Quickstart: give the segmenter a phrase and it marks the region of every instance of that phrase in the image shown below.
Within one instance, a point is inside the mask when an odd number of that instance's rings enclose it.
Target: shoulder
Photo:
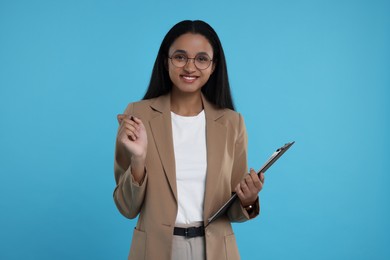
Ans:
[[[150,107],[150,106],[153,102],[154,99],[148,99],[146,100],[142,100],[134,102],[132,102],[127,105],[126,112],[131,112],[135,109],[141,109]]]
[[[223,109],[224,111],[225,117],[230,120],[237,121],[241,120],[242,116],[239,112],[229,109],[225,108],[227,109]]]
[[[126,114],[131,113],[132,113],[135,111],[139,111],[146,110],[150,109],[151,106],[159,97],[156,98],[148,99],[132,102],[127,105],[125,112]]]
[[[217,105],[210,101],[208,99],[206,96],[202,95],[203,104],[207,119],[210,120],[214,121],[226,126],[230,126],[239,125],[240,121],[242,121],[242,117],[241,114],[231,109],[218,107]]]
[[[142,114],[150,110],[150,106],[153,102],[152,99],[145,99],[147,100],[142,100],[134,102],[129,103],[126,108],[124,114],[128,115],[132,115],[137,116],[137,114]]]
[[[244,124],[244,120],[242,114],[236,111],[230,109],[224,108],[226,109],[220,109],[221,117],[217,119],[217,121],[223,124],[227,124],[232,126],[234,128],[240,127],[240,125]]]
[[[162,99],[165,99],[161,96],[155,98],[142,100],[134,102],[128,104],[126,109],[124,113],[129,115],[133,115],[142,119],[142,118],[147,119],[153,116],[155,112],[154,108],[155,104],[161,102]]]
[[[218,128],[226,132],[226,136],[227,140],[231,140],[232,144],[237,144],[246,143],[247,136],[245,123],[243,117],[240,113],[230,109],[220,109],[217,111],[220,116],[214,120],[216,121],[209,121],[209,123],[218,124],[224,128]],[[219,134],[218,132],[213,134]]]
[[[230,109],[225,108],[223,109],[213,107],[213,109],[209,109],[209,115],[205,117],[208,117],[209,123],[215,123],[220,125],[224,127],[226,130],[228,134],[229,138],[231,138],[235,140],[240,136],[241,136],[246,133],[246,129],[243,117],[240,113]]]

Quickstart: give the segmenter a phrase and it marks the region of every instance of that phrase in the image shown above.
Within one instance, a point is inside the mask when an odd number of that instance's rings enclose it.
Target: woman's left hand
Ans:
[[[239,198],[243,207],[249,206],[254,204],[258,196],[258,194],[261,190],[263,186],[264,182],[264,173],[261,173],[259,178],[256,172],[252,169],[251,169],[249,174],[245,176],[246,177],[241,180],[242,181],[236,185],[235,191]]]

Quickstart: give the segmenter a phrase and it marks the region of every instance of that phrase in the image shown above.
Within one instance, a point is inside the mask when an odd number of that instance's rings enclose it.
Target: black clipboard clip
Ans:
[[[259,177],[262,172],[266,172],[284,153],[296,142],[294,141],[289,143],[288,143],[281,147],[277,149],[265,163],[257,173]],[[236,193],[234,193],[228,201],[212,216],[208,219],[208,223],[207,225],[214,221],[215,220],[220,216],[226,213],[226,212],[229,208],[234,202],[237,198],[238,197]]]

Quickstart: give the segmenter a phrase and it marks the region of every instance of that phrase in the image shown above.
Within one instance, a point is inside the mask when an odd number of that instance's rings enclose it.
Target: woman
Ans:
[[[174,259],[239,259],[239,254],[230,222],[242,222],[255,217],[259,214],[259,203],[258,194],[262,188],[264,177],[263,173],[259,178],[254,170],[247,174],[247,136],[242,116],[234,110],[228,79],[225,58],[220,41],[216,33],[207,23],[200,21],[182,21],[174,26],[166,35],[160,47],[153,70],[148,90],[142,101],[129,104],[124,114],[117,116],[120,124],[117,136],[115,162],[115,177],[117,185],[114,192],[114,200],[120,212],[129,219],[139,216],[133,236],[129,259],[169,260]],[[229,199],[233,192],[237,193],[239,199],[229,209],[227,214],[208,224],[208,219]]]

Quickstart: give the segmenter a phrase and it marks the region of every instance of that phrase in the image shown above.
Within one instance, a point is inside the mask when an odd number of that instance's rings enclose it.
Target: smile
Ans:
[[[182,75],[180,76],[183,80],[184,78],[184,81],[189,82],[193,82],[199,77],[195,76],[188,76]]]

